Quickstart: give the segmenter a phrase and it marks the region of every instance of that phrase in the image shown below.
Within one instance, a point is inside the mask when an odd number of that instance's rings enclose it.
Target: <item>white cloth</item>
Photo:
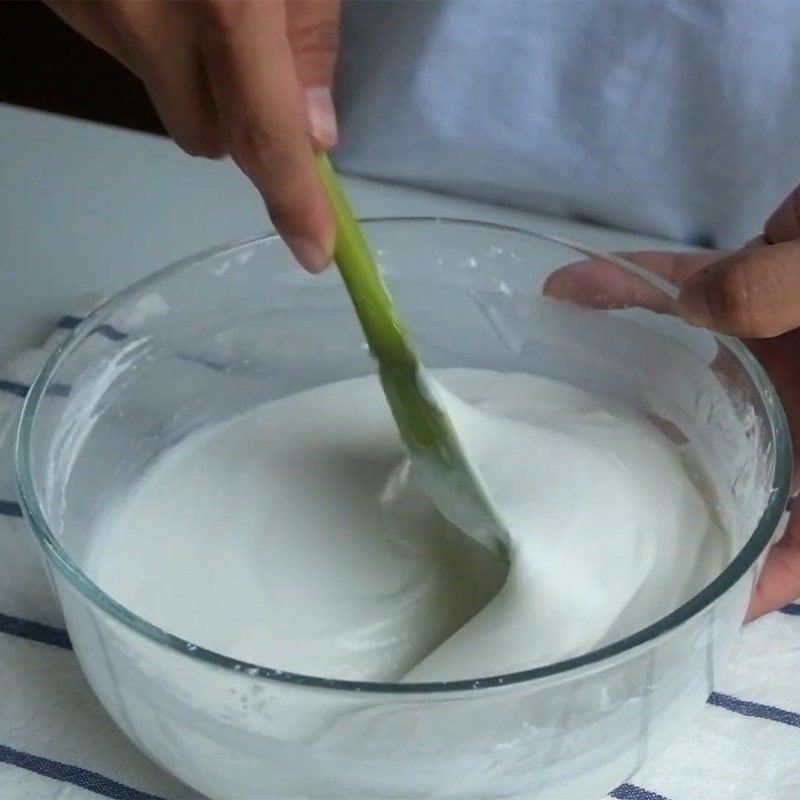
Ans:
[[[123,800],[194,800],[198,795],[171,778],[135,749],[111,722],[89,690],[71,650],[58,606],[52,595],[16,501],[12,477],[12,447],[23,395],[51,349],[67,336],[77,317],[92,309],[91,298],[61,321],[59,328],[42,348],[22,354],[0,370],[0,797],[7,800],[89,800],[98,796]],[[709,703],[671,748],[610,796],[624,800],[797,800],[800,788],[800,606],[790,606],[746,627],[731,663],[725,670]]]
[[[796,0],[582,0],[440,0],[420,2],[345,2],[341,54],[335,90],[341,133],[336,159],[351,174],[385,179],[482,200],[706,246],[734,247],[758,233],[767,215],[800,179],[800,17]]]

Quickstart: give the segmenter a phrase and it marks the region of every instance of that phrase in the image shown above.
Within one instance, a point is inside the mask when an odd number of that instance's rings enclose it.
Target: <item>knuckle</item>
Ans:
[[[722,274],[717,284],[709,295],[709,307],[711,314],[721,329],[741,335],[752,336],[765,336],[765,321],[758,313],[757,295],[747,263],[743,262],[732,266]]]
[[[220,137],[206,130],[198,128],[194,130],[177,134],[174,137],[179,146],[189,155],[199,157],[214,159],[220,158],[225,155],[225,148],[221,141]]]
[[[326,20],[308,24],[290,31],[289,35],[292,43],[292,48],[295,54],[307,55],[332,53],[337,51],[339,46],[339,27],[335,20]]]
[[[262,11],[267,10],[273,5],[273,0],[267,0],[262,5],[258,3],[254,4],[251,0],[198,0],[195,7],[197,11],[196,20],[200,31],[206,40],[222,45],[228,45],[244,32],[251,32],[255,23],[251,24],[251,18],[254,11],[258,10]]]
[[[116,26],[128,26],[133,22],[132,15],[132,8],[129,3],[122,0],[115,2],[112,0],[102,0],[97,5],[106,21]]]
[[[308,198],[303,179],[304,169],[295,144],[288,133],[259,125],[247,125],[234,128],[230,135],[230,151],[235,161],[261,192],[268,206],[272,218],[278,228],[283,221],[291,219],[301,212]]]
[[[264,187],[263,195],[269,211],[270,216],[277,228],[291,227],[293,222],[298,216],[302,216],[308,205],[309,197],[308,193],[303,191],[303,187],[294,175],[289,174],[275,180],[271,175],[269,184]]]
[[[693,276],[692,275],[698,271],[697,266],[691,261],[679,253],[670,254],[670,259],[667,268],[667,280],[679,286],[680,286]]]
[[[259,172],[266,168],[272,167],[280,164],[280,157],[282,146],[277,136],[270,131],[259,126],[249,125],[240,125],[235,128],[231,135],[231,151],[238,164],[247,172]]]
[[[196,138],[187,143],[183,148],[189,155],[210,159],[220,159],[226,154],[224,146],[220,142],[206,138]]]
[[[119,34],[125,37],[126,43],[135,48],[147,44],[150,36],[149,14],[148,9],[126,0],[105,0],[101,7],[104,21]]]
[[[147,53],[149,49],[149,40],[147,28],[142,23],[141,14],[128,2],[111,2],[107,0],[101,5],[101,12],[105,23],[120,37],[124,40],[126,50],[137,55]]]
[[[218,137],[212,140],[207,140],[204,144],[204,151],[201,155],[206,158],[215,160],[224,158],[227,154],[227,150],[222,140]]]
[[[195,7],[199,12],[204,23],[220,31],[226,31],[236,27],[241,20],[246,4],[238,0],[200,0]]]

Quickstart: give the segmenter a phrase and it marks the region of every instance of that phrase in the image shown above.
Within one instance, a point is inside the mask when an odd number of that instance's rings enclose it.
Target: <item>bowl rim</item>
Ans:
[[[53,535],[39,501],[32,470],[31,447],[37,412],[50,383],[63,361],[99,326],[128,301],[166,278],[187,270],[212,257],[280,239],[272,232],[216,245],[169,264],[124,288],[92,311],[48,357],[25,398],[19,422],[14,455],[14,479],[23,514],[46,558],[84,598],[126,627],[152,641],[201,662],[251,677],[297,686],[338,691],[406,695],[429,695],[471,692],[558,677],[608,661],[668,635],[715,603],[754,566],[770,543],[786,507],[791,485],[792,459],[789,430],[783,407],[769,378],[745,345],[732,337],[716,336],[735,356],[757,390],[766,411],[775,452],[775,465],[769,497],[755,529],[723,571],[711,582],[676,609],[647,626],[619,640],[576,657],[509,674],[438,682],[402,683],[361,681],[312,676],[241,661],[184,640],[138,616],[98,587],[82,571]],[[558,244],[585,255],[619,263],[619,257],[561,238],[488,221],[438,216],[388,216],[361,219],[367,228],[383,224],[435,224],[477,227]]]

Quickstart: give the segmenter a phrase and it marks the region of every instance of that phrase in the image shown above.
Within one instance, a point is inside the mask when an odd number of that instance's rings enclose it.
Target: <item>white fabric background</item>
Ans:
[[[341,125],[338,164],[353,174],[392,180],[474,198],[707,246],[733,247],[759,232],[767,215],[800,179],[800,8],[796,0],[456,0],[380,2],[346,2],[336,96]]]

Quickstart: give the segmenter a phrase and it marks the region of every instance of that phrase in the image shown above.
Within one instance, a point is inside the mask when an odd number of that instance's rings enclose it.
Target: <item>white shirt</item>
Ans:
[[[342,47],[336,89],[341,129],[338,163],[350,172],[705,245],[734,246],[758,232],[767,214],[800,179],[800,3],[795,0],[748,0],[721,2],[625,0],[444,0],[433,2],[345,2]]]

